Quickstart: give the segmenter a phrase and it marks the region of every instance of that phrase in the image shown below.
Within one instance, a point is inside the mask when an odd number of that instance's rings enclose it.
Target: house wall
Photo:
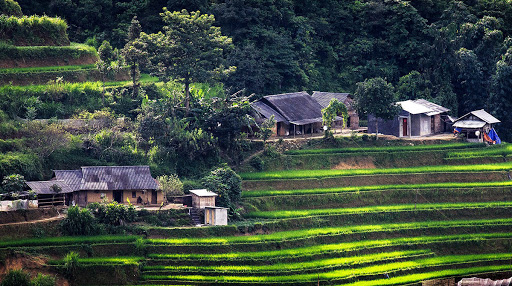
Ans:
[[[387,135],[392,135],[398,137],[400,136],[399,131],[400,125],[398,116],[391,120],[383,120],[382,118],[378,118],[378,125],[379,133]],[[375,133],[376,129],[375,127],[376,117],[372,115],[368,115],[368,133]]]
[[[348,126],[347,127],[351,129],[358,129],[359,127],[359,117],[357,113],[353,110],[349,111],[348,112],[349,117],[350,119],[350,125]]]
[[[420,123],[420,136],[423,136],[432,134],[431,125],[431,117],[424,114],[420,114],[422,115],[419,115]]]
[[[227,225],[227,219],[228,217],[226,208],[205,208],[205,224],[214,225]]]
[[[102,202],[105,198],[108,202],[114,200],[113,191],[94,191],[90,190],[88,191],[83,191],[75,192],[74,200],[77,205],[84,207],[89,203],[98,202]],[[152,194],[152,190],[148,190],[144,192],[143,190],[135,190],[136,196],[134,199],[132,196],[132,190],[124,190],[122,195],[121,202],[124,204],[128,204],[127,197],[132,205],[136,205],[151,204]],[[159,190],[157,192],[157,204],[161,204],[164,200],[163,192]],[[141,197],[143,203],[137,203],[137,198]]]
[[[420,115],[418,114],[411,114],[411,118],[410,122],[411,126],[411,136],[421,136],[421,122]]]
[[[204,208],[207,206],[215,206],[215,196],[209,197],[201,197],[194,195],[192,195],[192,207],[197,208]]]
[[[436,134],[444,132],[444,123],[441,119],[441,114],[436,114],[438,115],[434,115],[434,133]]]
[[[279,122],[279,128],[277,128],[276,132],[278,136],[286,136],[288,135],[289,125],[282,122]]]

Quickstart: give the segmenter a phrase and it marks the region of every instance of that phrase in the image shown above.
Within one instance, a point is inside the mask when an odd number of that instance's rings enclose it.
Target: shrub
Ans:
[[[241,180],[240,176],[235,173],[232,169],[227,166],[225,166],[214,170],[207,176],[203,178],[203,185],[209,190],[218,194],[217,200],[218,206],[234,209],[241,198]]]
[[[62,232],[67,235],[93,235],[97,232],[94,218],[89,209],[81,209],[77,206],[73,206],[68,209],[68,213],[66,218],[61,222],[60,227]]]
[[[190,190],[199,189],[204,188],[204,187],[201,183],[201,182],[190,180],[183,180],[183,189],[185,194],[188,194]]]
[[[250,159],[249,163],[252,167],[258,171],[263,171],[264,169],[264,164],[265,162],[258,156],[256,156]]]
[[[156,179],[158,180],[160,189],[162,190],[168,201],[172,197],[177,196],[181,196],[184,194],[183,189],[183,184],[179,178],[176,174],[171,174],[170,176],[166,175],[160,176]]]
[[[69,45],[69,40],[66,32],[67,28],[67,24],[63,19],[57,18],[53,18],[46,16],[24,16],[20,17],[0,15],[0,38],[4,39],[17,46],[60,46]]]
[[[26,181],[22,175],[16,174],[13,174],[6,176],[3,178],[2,185],[2,190],[5,192],[9,193],[18,194],[24,190]]]
[[[56,285],[56,281],[55,277],[48,275],[44,275],[40,273],[38,273],[38,275],[33,279],[32,280],[32,286],[54,286]]]
[[[80,265],[79,258],[79,254],[73,251],[70,251],[64,258],[64,264],[63,266],[67,277],[71,279],[74,279],[74,277]]]
[[[16,270],[10,270],[4,278],[0,284],[0,286],[30,286],[30,279],[29,274],[28,274],[24,272],[20,269]]]
[[[12,0],[0,0],[0,14],[3,14],[9,16],[14,16],[19,17],[23,16],[22,11],[20,5],[16,2]]]

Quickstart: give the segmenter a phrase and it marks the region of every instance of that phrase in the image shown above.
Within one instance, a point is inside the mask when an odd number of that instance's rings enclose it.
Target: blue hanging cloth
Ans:
[[[501,140],[494,129],[493,127],[489,132],[488,134],[491,139],[491,140],[495,141],[495,144],[501,144]]]
[[[462,130],[459,128],[454,128],[454,133],[456,134],[457,133],[461,133]]]

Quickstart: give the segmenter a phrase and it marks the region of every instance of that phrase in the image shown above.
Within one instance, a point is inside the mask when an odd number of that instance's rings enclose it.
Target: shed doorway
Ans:
[[[156,190],[152,190],[151,204],[157,204],[157,192]]]
[[[113,191],[113,195],[114,201],[119,202],[117,203],[122,203],[122,197],[123,191],[115,190],[117,191]]]
[[[402,118],[402,136],[408,136],[408,119],[406,118]]]

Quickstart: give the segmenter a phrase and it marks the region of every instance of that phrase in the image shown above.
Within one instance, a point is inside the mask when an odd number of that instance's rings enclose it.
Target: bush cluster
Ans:
[[[14,46],[4,42],[5,43],[0,43],[0,60],[27,60],[50,59],[58,59],[66,61],[73,59],[78,59],[82,57],[89,57],[98,58],[97,53],[94,47],[81,44],[73,44],[69,46],[22,46],[24,47]]]
[[[57,18],[53,18],[46,16],[24,16],[20,17],[0,15],[0,38],[5,40],[14,45],[21,46],[60,46],[69,45],[69,40],[66,32],[67,28],[67,24],[63,19]]]
[[[22,11],[20,5],[16,2],[12,0],[0,0],[0,14],[2,14],[8,16],[14,16],[19,17],[23,16]]]
[[[49,275],[44,275],[40,273],[35,277],[31,280],[29,274],[20,269],[18,270],[10,270],[1,282],[0,286],[56,286],[56,278]]]

